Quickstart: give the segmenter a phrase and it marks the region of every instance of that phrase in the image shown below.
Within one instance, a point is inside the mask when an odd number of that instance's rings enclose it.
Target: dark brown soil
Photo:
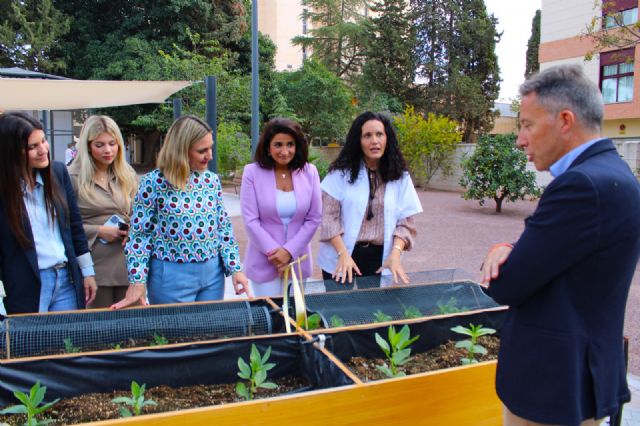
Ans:
[[[173,389],[167,386],[160,386],[148,389],[145,393],[145,398],[156,402],[158,406],[148,406],[143,409],[143,414],[156,413],[244,401],[235,393],[235,383],[222,385],[198,385]],[[47,418],[55,420],[55,425],[64,425],[119,418],[119,405],[111,402],[113,398],[124,396],[131,396],[128,392],[117,391],[107,394],[88,394],[61,400],[37,419],[41,420]],[[277,390],[259,389],[256,394],[256,399],[272,397],[303,389],[309,385],[301,378],[289,376],[273,380],[278,386]],[[23,415],[6,415],[0,417],[0,425],[4,422],[10,425],[21,425],[25,423],[27,417]]]
[[[459,366],[461,365],[461,358],[465,357],[466,352],[462,349],[455,348],[456,342],[450,341],[445,344],[423,353],[412,354],[410,361],[406,364],[398,369],[408,375],[413,374],[441,369]],[[356,374],[359,378],[365,382],[375,380],[385,379],[387,376],[376,368],[376,366],[385,364],[386,359],[370,359],[359,357],[354,357],[347,363],[347,367]],[[499,344],[499,338],[492,336],[483,336],[479,338],[478,342],[488,350],[487,355],[477,357],[479,362],[497,359]]]

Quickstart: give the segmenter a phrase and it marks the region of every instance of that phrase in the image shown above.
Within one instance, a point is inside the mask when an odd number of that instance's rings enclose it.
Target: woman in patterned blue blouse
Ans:
[[[130,285],[125,298],[111,307],[116,309],[132,305],[137,302],[146,304],[145,293],[150,304],[202,301],[223,299],[225,275],[231,275],[236,294],[245,293],[249,295],[247,278],[242,271],[238,246],[233,234],[232,225],[223,204],[221,184],[217,175],[208,170],[207,166],[212,157],[212,130],[205,122],[195,116],[184,116],[177,119],[169,129],[157,161],[158,168],[142,177],[134,202],[129,239],[125,247]]]

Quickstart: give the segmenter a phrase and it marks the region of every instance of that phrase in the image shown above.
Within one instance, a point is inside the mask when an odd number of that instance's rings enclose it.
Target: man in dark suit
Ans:
[[[596,424],[603,418],[616,413],[622,404],[630,400],[623,355],[623,326],[626,300],[640,252],[640,189],[636,178],[617,152],[611,140],[599,136],[604,111],[602,97],[596,85],[589,81],[579,66],[566,65],[547,69],[524,83],[519,90],[522,97],[518,143],[538,170],[550,170],[554,178],[544,192],[534,213],[526,219],[524,232],[513,246],[503,243],[494,245],[485,259],[481,282],[489,284],[488,293],[499,303],[510,306],[502,330],[495,389],[504,405],[504,425],[545,424],[579,425]]]

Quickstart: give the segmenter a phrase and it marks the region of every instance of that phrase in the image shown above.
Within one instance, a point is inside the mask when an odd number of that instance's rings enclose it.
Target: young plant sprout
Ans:
[[[330,319],[330,323],[332,328],[341,327],[345,325],[345,323],[344,321],[339,315],[335,314],[333,315],[332,315]]]
[[[404,310],[403,314],[405,319],[410,319],[419,318],[423,316],[422,312],[416,307],[411,305],[409,306],[404,306],[403,304],[403,310]]]
[[[410,359],[411,349],[409,346],[414,342],[419,339],[420,335],[411,337],[408,325],[404,325],[398,334],[393,326],[389,326],[388,331],[388,342],[377,333],[375,335],[376,342],[385,354],[389,362],[389,367],[386,363],[381,366],[376,367],[388,377],[400,377],[406,374],[398,371],[398,367],[407,363]]]
[[[481,324],[476,326],[470,323],[468,328],[459,325],[450,329],[451,331],[468,336],[471,338],[460,341],[456,343],[456,348],[462,348],[466,350],[468,355],[460,359],[463,365],[478,363],[477,359],[475,358],[475,354],[484,355],[488,352],[483,346],[477,343],[479,337],[490,334],[494,334],[497,330],[489,328],[483,328]]]
[[[441,314],[445,315],[443,314],[457,313],[461,311],[456,305],[457,301],[455,297],[452,297],[445,303],[440,300],[437,301],[437,306],[438,308],[437,313]]]
[[[64,352],[67,353],[77,353],[81,351],[79,347],[74,346],[73,342],[72,342],[71,338],[67,338],[63,339],[64,348]]]
[[[393,318],[390,316],[384,313],[380,310],[375,311],[373,314],[375,322],[384,322],[391,321]]]
[[[163,336],[156,333],[152,334],[153,342],[152,341],[151,346],[160,346],[168,344],[168,340]]]
[[[152,400],[145,400],[144,396],[146,384],[138,385],[137,381],[131,381],[131,397],[126,397],[126,396],[114,398],[111,402],[117,404],[124,404],[130,407],[130,409],[122,406],[119,409],[121,417],[126,417],[137,416],[141,414],[143,407],[158,404]]]
[[[273,389],[278,388],[275,383],[267,381],[267,372],[275,367],[276,363],[267,363],[271,353],[270,345],[262,356],[254,343],[252,344],[250,356],[248,365],[240,356],[238,359],[238,364],[239,372],[237,373],[239,377],[248,381],[249,386],[242,382],[238,382],[236,386],[236,393],[240,396],[247,400],[252,400],[258,388]]]
[[[307,317],[307,327],[305,327],[304,322],[298,323],[299,326],[304,329],[308,331],[317,329],[321,327],[322,321],[321,315],[317,313],[313,313],[313,314]]]
[[[38,380],[31,388],[28,395],[20,391],[14,391],[13,394],[22,404],[9,407],[1,411],[0,414],[27,414],[27,421],[24,426],[36,426],[45,425],[53,422],[53,420],[39,420],[35,417],[50,408],[60,400],[58,399],[40,406],[40,405],[44,399],[46,391],[46,386],[40,386],[40,382]]]

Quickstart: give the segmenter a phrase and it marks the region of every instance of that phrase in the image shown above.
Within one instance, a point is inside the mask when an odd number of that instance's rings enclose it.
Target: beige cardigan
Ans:
[[[82,217],[84,228],[93,259],[97,285],[106,287],[121,286],[128,286],[128,280],[126,264],[121,238],[105,245],[97,239],[98,230],[111,216],[115,214],[121,217],[128,224],[130,220],[130,211],[126,211],[124,205],[118,203],[111,193],[96,184],[96,192],[93,199],[80,198],[78,194],[78,176],[79,168],[77,164],[72,163],[69,167],[69,172],[75,193],[76,193],[78,206]],[[108,189],[113,192],[120,191],[114,177],[111,178]]]

